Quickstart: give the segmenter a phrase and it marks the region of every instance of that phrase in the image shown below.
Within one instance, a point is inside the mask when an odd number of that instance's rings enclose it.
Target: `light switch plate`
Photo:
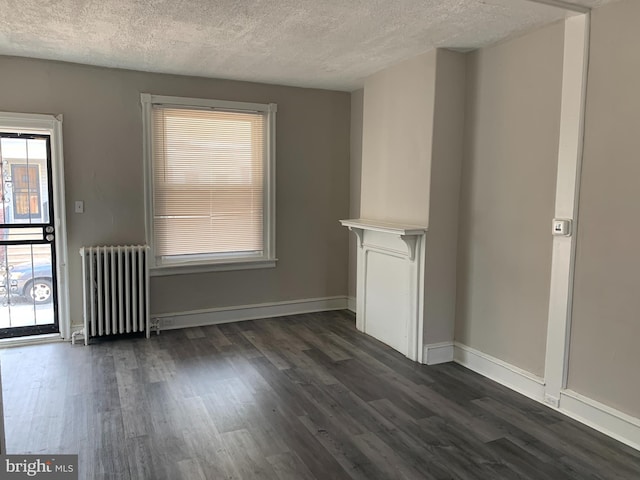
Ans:
[[[75,213],[79,213],[80,214],[84,213],[84,202],[82,201],[75,201]]]
[[[572,220],[568,219],[554,219],[552,226],[552,234],[555,236],[571,236],[572,232]]]

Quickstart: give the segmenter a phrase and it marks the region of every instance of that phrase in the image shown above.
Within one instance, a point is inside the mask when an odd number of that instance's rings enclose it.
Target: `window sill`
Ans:
[[[150,277],[200,273],[226,271],[247,270],[270,268],[275,268],[277,259],[272,259],[268,260],[247,260],[229,261],[214,263],[180,264],[176,265],[169,265],[150,267],[149,271]]]

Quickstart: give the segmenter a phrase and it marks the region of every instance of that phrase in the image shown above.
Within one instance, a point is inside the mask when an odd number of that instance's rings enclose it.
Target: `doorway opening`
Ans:
[[[68,306],[66,234],[62,145],[62,116],[0,112],[0,344],[46,340],[35,336],[44,334],[48,338],[58,336],[63,339],[70,337]]]
[[[0,132],[0,338],[59,332],[56,296],[57,285],[56,276],[56,260],[53,190],[51,167],[51,137],[47,134]]]

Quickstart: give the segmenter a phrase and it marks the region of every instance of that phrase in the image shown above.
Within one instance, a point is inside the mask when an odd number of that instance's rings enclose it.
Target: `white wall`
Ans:
[[[433,50],[377,73],[366,79],[364,89],[361,198],[360,213],[362,218],[419,225],[428,225],[429,195],[435,90],[436,51]]]

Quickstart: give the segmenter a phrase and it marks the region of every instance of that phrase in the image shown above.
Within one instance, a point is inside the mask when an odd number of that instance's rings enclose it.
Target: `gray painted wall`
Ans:
[[[277,268],[269,269],[170,276],[152,279],[152,313],[185,311],[217,307],[341,295],[347,294],[348,261],[347,232],[337,221],[349,215],[349,143],[350,93],[127,71],[0,56],[0,111],[63,114],[71,306],[72,323],[82,322],[82,303],[79,248],[83,245],[141,243],[145,241],[143,195],[142,136],[140,92],[278,104],[277,129]],[[85,200],[85,214],[73,214],[73,200]]]
[[[365,80],[362,151],[361,214],[362,218],[428,226],[429,196],[435,88],[436,49],[393,66],[369,77]]]
[[[463,166],[460,208],[457,308],[455,337],[457,341],[540,376],[544,374],[552,241],[550,234],[550,222],[553,217],[559,131],[563,46],[563,24],[555,24],[524,36],[483,49],[468,55],[467,78],[466,154]]]
[[[438,48],[435,87],[435,98],[433,118],[433,132],[429,192],[429,228],[426,236],[425,301],[425,322],[424,339],[427,344],[452,341],[454,337],[456,298],[456,272],[461,164],[463,159],[463,138],[465,107],[465,85],[466,55]]]
[[[640,40],[640,1],[628,0],[595,10],[592,19],[591,53],[587,95],[584,151],[578,228],[568,385],[572,390],[640,418],[640,350],[637,343],[640,338],[640,302],[639,287],[640,257],[638,243],[640,236],[640,56],[637,51]]]
[[[349,214],[350,218],[360,218],[360,212],[361,179],[362,161],[363,117],[364,90],[360,89],[351,93],[350,156],[350,210]],[[355,298],[357,287],[356,275],[357,269],[357,244],[355,234],[349,234],[349,264],[348,295]]]

